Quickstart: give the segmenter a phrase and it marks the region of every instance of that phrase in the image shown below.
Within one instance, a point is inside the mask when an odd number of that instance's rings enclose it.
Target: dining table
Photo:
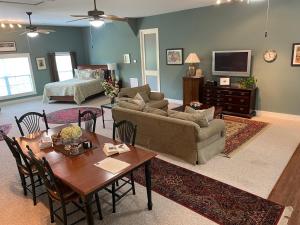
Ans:
[[[152,210],[151,183],[151,160],[156,157],[156,153],[135,147],[129,145],[130,151],[123,153],[110,156],[115,159],[125,162],[129,164],[126,168],[115,174],[98,167],[94,165],[108,157],[103,151],[104,143],[120,144],[120,142],[96,133],[93,133],[82,129],[82,137],[88,140],[92,143],[92,148],[83,152],[82,154],[75,156],[69,156],[59,151],[53,146],[42,149],[40,147],[40,142],[43,138],[58,134],[66,125],[60,126],[19,138],[17,140],[23,152],[28,156],[28,150],[26,146],[28,145],[33,152],[40,158],[45,157],[50,165],[56,178],[60,179],[64,184],[68,186],[74,191],[80,195],[83,200],[83,203],[86,210],[86,220],[88,225],[93,225],[94,221],[92,209],[91,205],[93,196],[95,193],[105,188],[140,167],[144,167],[147,198],[148,202],[147,205],[149,210]]]

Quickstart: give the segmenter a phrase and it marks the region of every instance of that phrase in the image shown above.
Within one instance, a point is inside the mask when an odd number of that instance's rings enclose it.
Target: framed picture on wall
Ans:
[[[0,42],[0,52],[15,52],[16,50],[16,43],[13,41],[6,42],[8,41],[4,42]]]
[[[45,59],[46,58],[42,57],[40,58],[36,58],[37,68],[39,70],[46,70],[47,69]]]
[[[123,57],[123,63],[126,64],[130,64],[131,62],[130,54],[124,54]]]
[[[166,64],[169,65],[183,65],[183,48],[178,48],[174,49],[166,49]]]
[[[220,77],[220,83],[219,81],[220,86],[229,87],[230,85],[230,77]]]
[[[295,43],[293,44],[292,55],[292,59],[291,66],[300,66],[300,43]]]

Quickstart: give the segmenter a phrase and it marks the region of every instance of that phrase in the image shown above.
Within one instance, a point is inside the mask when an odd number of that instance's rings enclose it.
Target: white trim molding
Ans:
[[[42,100],[42,96],[41,95],[39,96],[35,96],[24,98],[13,100],[8,101],[4,101],[0,102],[0,107],[3,107],[9,105],[17,104],[26,102],[36,100]]]

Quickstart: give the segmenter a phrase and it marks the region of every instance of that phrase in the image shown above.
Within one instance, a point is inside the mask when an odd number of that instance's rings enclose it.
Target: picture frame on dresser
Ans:
[[[219,85],[223,87],[230,87],[231,81],[230,77],[220,77],[219,81]]]

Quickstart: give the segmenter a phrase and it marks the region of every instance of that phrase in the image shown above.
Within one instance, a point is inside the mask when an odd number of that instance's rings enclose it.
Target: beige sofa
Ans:
[[[128,120],[137,125],[137,129],[136,144],[152,150],[176,156],[192,164],[204,164],[210,159],[224,150],[225,142],[225,124],[223,120],[215,119],[211,121],[208,127],[199,128],[201,127],[194,122],[148,113],[129,109],[117,106],[112,109],[112,113],[114,121]]]
[[[146,105],[151,107],[161,109],[166,111],[168,108],[168,100],[166,100],[164,99],[164,95],[163,93],[155,92],[151,92],[151,90],[148,84],[146,85],[133,88],[121,88],[120,92],[119,92],[117,101],[127,101],[132,98],[134,98],[137,93],[143,93],[147,96],[147,100],[145,101]]]

